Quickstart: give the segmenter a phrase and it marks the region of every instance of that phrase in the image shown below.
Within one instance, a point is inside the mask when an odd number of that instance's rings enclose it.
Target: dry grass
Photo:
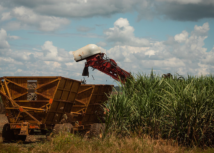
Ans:
[[[1,153],[16,153],[20,152],[25,153],[31,152],[32,153],[74,153],[72,152],[79,153],[116,153],[131,153],[129,152],[136,153],[140,152],[147,153],[184,153],[182,152],[189,153],[197,153],[201,152],[208,153],[214,152],[214,149],[203,150],[199,148],[194,148],[188,149],[183,147],[179,147],[176,143],[175,145],[172,141],[157,140],[153,140],[146,137],[142,138],[135,137],[131,138],[126,138],[120,139],[113,136],[108,137],[103,140],[97,139],[89,139],[83,138],[79,136],[70,134],[63,134],[65,135],[60,134],[54,138],[53,137],[51,141],[47,141],[43,143],[35,143],[30,145],[20,144],[6,144],[0,143]]]

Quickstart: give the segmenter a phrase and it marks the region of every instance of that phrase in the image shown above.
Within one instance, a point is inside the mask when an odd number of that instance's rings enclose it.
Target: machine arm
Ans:
[[[117,67],[117,63],[112,59],[107,58],[104,53],[101,52],[99,47],[97,45],[93,44],[89,44],[73,52],[74,58],[75,61],[78,62],[84,60],[86,60],[85,67],[83,71],[83,76],[89,76],[88,67],[93,67],[91,68],[96,69],[110,76],[114,79],[123,83],[125,83],[126,79],[132,75],[118,66]]]
[[[91,67],[100,71],[110,76],[114,79],[123,83],[125,82],[128,77],[130,77],[130,73],[120,68],[117,64],[113,59],[107,59],[104,58],[105,54],[103,53],[99,53],[95,55],[87,58],[86,59],[85,67],[83,71],[83,76],[87,76],[89,75],[88,71],[88,67],[91,66]]]

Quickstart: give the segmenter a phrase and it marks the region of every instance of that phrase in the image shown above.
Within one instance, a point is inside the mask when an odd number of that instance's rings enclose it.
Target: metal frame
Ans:
[[[22,123],[23,124],[29,123],[29,128],[35,127],[36,129],[51,128],[54,126],[52,125],[59,123],[64,113],[70,112],[73,105],[81,83],[80,81],[75,80],[58,76],[47,76],[43,77],[39,76],[32,76],[30,77],[26,76],[15,77],[11,76],[9,77],[5,76],[0,78],[4,82],[0,82],[1,86],[0,87],[0,94],[2,98],[5,108],[5,113],[12,128],[22,127]],[[27,96],[28,92],[27,83],[28,80],[37,80],[37,86],[35,89],[35,94],[37,94],[38,98],[37,100],[27,100]]]
[[[75,103],[72,108],[71,113],[74,117],[73,116],[73,121],[79,121],[79,125],[84,124],[91,124],[99,122],[97,119],[97,116],[96,111],[100,111],[100,107],[102,106],[104,102],[108,100],[108,99],[107,95],[111,93],[113,86],[114,85],[104,85],[86,84],[84,85],[82,84],[79,89],[79,91],[75,100]]]

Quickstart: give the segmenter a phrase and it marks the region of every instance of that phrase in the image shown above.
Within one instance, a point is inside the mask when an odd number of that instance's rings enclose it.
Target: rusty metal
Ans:
[[[53,76],[47,77],[49,76],[41,77],[37,76],[29,77],[21,76],[19,77],[2,77],[3,81],[0,84],[0,95],[4,104],[5,108],[5,113],[12,128],[20,127],[21,131],[20,135],[21,134],[26,135],[28,134],[28,128],[31,129],[34,127],[37,129],[52,129],[54,125],[60,122],[64,113],[68,113],[71,112],[77,93],[78,93],[81,82],[76,80],[71,79],[58,76]],[[37,95],[29,98],[28,93]],[[18,125],[16,126],[12,126],[13,125]]]
[[[83,70],[82,76],[89,76],[88,69],[89,66],[102,72],[108,75],[114,79],[123,83],[125,83],[127,78],[131,77],[131,73],[128,72],[119,67],[116,62],[112,59],[109,59],[106,55],[105,53],[99,53],[92,56],[88,57],[85,58],[87,62],[86,61],[85,66]]]
[[[21,128],[19,136],[20,135],[28,135],[29,131],[28,129],[29,125],[29,123],[28,122],[24,122],[21,124]]]
[[[70,123],[74,126],[73,128],[73,132],[78,131],[89,131],[92,124],[96,123],[105,122],[102,120],[105,114],[104,113],[103,104],[108,100],[108,96],[112,91],[113,85],[105,85],[85,84],[81,84],[77,96],[75,100],[75,104],[74,104],[70,113],[66,113],[63,120],[62,119],[62,123]]]

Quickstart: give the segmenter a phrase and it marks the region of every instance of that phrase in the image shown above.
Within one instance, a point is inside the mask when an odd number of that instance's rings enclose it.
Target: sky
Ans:
[[[26,0],[8,0],[6,1],[0,1],[0,76],[61,76],[79,80],[83,79],[82,72],[84,67],[85,61],[75,62],[73,56],[72,52],[89,44],[95,44],[99,46],[102,52],[106,53],[108,57],[114,59],[121,68],[135,75],[139,73],[149,75],[152,69],[156,75],[161,75],[167,73],[183,75],[185,78],[187,75],[196,76],[214,74],[214,0],[110,0],[36,0],[32,1]],[[88,69],[90,76],[85,78],[86,82],[92,84],[111,84],[118,85],[118,82],[114,80],[109,76],[102,73],[97,70]]]

